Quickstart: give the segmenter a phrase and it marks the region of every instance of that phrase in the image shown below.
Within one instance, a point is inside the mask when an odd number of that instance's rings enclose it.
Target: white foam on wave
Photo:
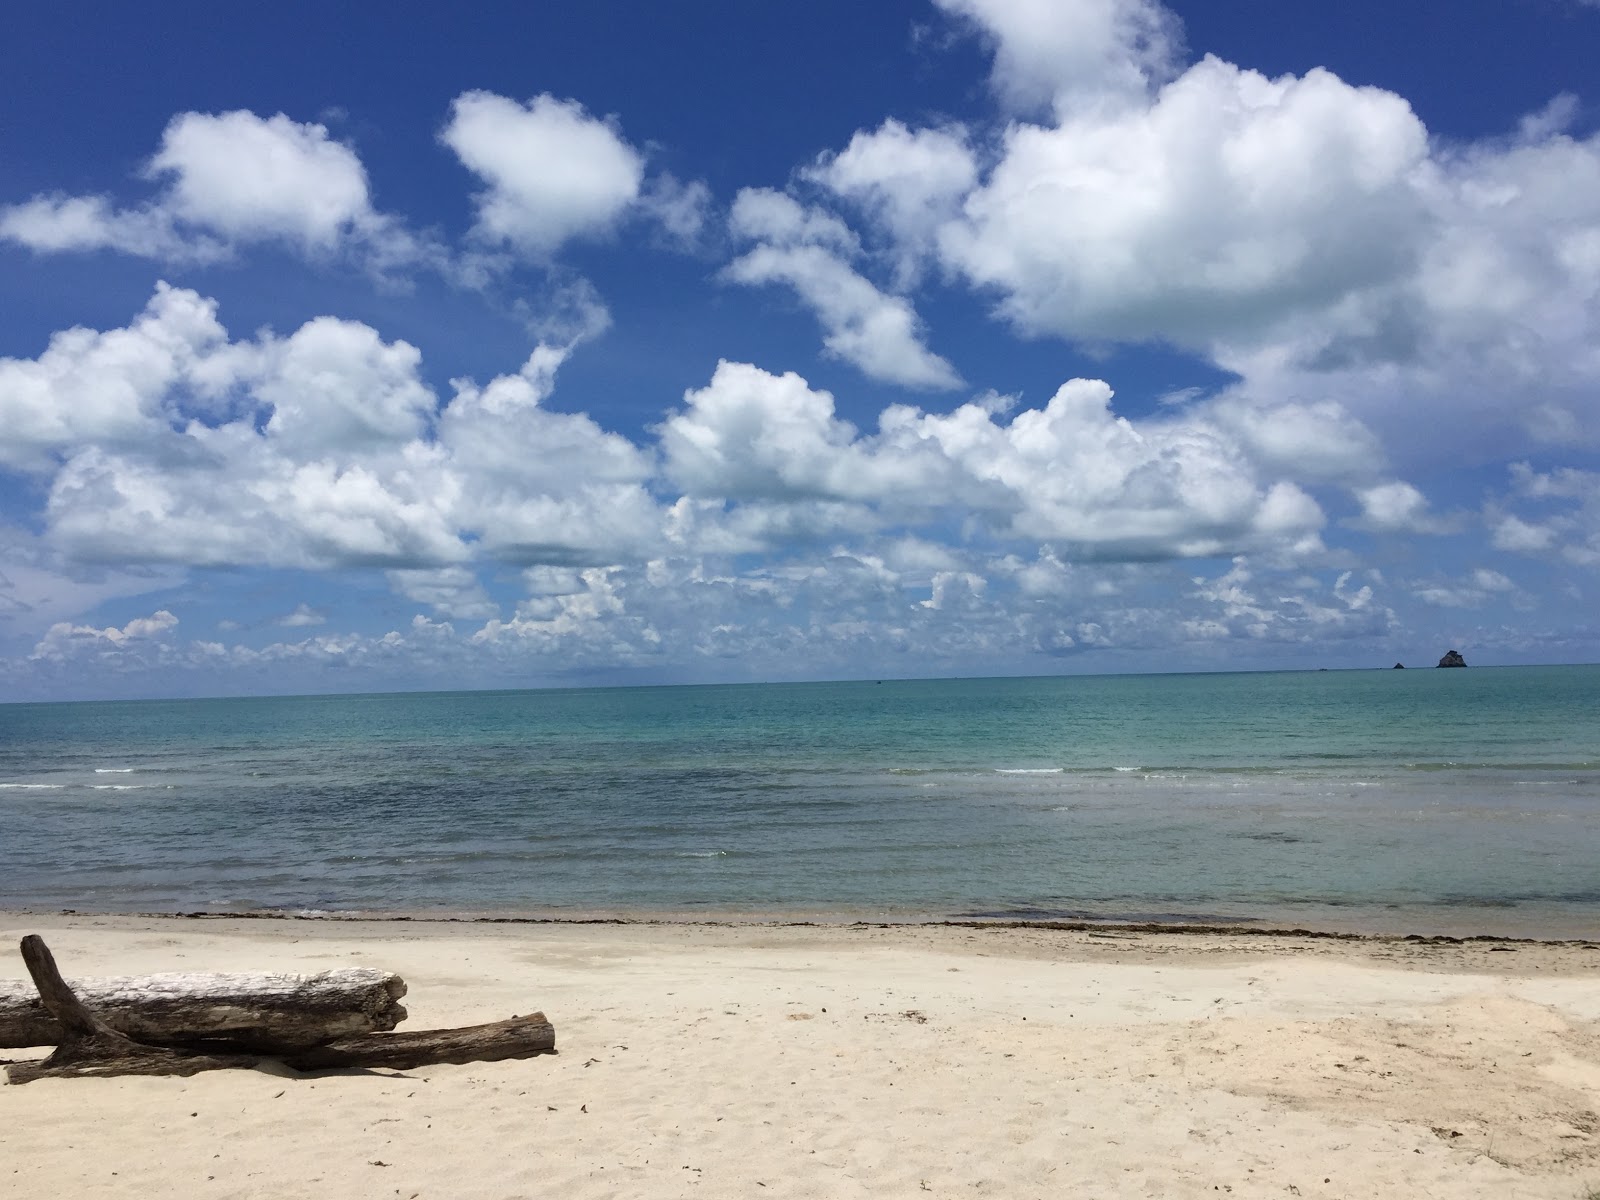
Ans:
[[[105,784],[98,784],[96,785],[89,785],[92,790],[148,790],[156,788],[158,785]]]
[[[96,768],[94,773],[99,774],[111,774],[132,773],[136,770],[133,768]]]
[[[689,851],[676,853],[675,857],[686,858],[714,858],[727,856],[728,852],[724,850],[713,850],[711,851]]]
[[[17,790],[61,790],[65,785],[59,784],[24,783],[0,783],[0,789]]]
[[[1136,766],[1114,766],[1112,769],[1117,772],[1126,773],[1135,773],[1142,769]]]
[[[996,773],[1011,775],[1055,775],[1063,773],[1063,768],[1055,767],[1053,768],[995,768]]]

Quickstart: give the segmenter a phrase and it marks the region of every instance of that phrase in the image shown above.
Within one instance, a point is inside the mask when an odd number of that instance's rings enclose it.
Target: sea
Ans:
[[[1600,666],[1004,678],[27,704],[0,704],[0,910],[532,918],[1093,921],[1557,938],[1600,936]]]

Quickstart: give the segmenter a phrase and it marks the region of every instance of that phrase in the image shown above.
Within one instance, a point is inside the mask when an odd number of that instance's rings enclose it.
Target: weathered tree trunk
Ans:
[[[253,1049],[251,1054],[214,1054],[215,1033],[199,1033],[168,1045],[151,1045],[118,1032],[92,1012],[63,980],[47,947],[36,934],[22,939],[22,953],[43,1005],[56,1024],[58,1043],[56,1051],[43,1061],[14,1063],[6,1069],[10,1083],[20,1084],[43,1078],[139,1074],[190,1075],[209,1069],[253,1067],[261,1056],[276,1057],[297,1071],[375,1066],[402,1070],[429,1064],[489,1061],[554,1053],[554,1029],[541,1012],[478,1026],[404,1033],[375,1032],[335,1038],[314,1046],[277,1041],[257,1027],[248,1032]],[[303,1036],[306,1026],[292,1026],[293,1036]]]
[[[529,1057],[555,1051],[555,1030],[541,1011],[529,1015],[481,1025],[446,1029],[358,1035],[279,1055],[285,1064],[299,1071],[355,1067],[383,1067],[402,1070],[428,1064],[477,1062]]]
[[[141,1074],[186,1076],[210,1069],[255,1065],[253,1059],[240,1056],[213,1056],[141,1044],[108,1027],[91,1013],[64,982],[47,947],[38,935],[29,935],[21,941],[22,954],[43,1003],[62,1028],[57,1049],[44,1061],[15,1063],[6,1069],[10,1083],[20,1084],[43,1078]]]
[[[399,1000],[407,989],[399,975],[368,968],[351,968],[306,975],[271,973],[227,974],[173,974],[77,980],[72,989],[107,1027],[151,1045],[181,1045],[202,1041],[241,1050],[271,1053],[325,1043],[336,1038],[392,1029],[407,1016]],[[0,981],[0,1048],[58,1045],[63,1031],[42,1002],[22,982]]]

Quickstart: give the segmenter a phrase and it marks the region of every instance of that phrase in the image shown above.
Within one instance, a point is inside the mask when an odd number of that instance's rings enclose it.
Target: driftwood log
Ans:
[[[555,1031],[542,1012],[475,1026],[408,1032],[367,1034],[337,1039],[325,1044],[277,1055],[288,1066],[303,1071],[353,1067],[407,1069],[419,1066],[444,1063],[458,1064],[534,1056],[554,1050]]]
[[[136,1040],[154,1045],[187,1044],[202,1039],[246,1051],[273,1052],[287,1048],[319,1045],[344,1036],[391,1030],[407,1015],[399,1000],[407,990],[399,975],[370,968],[352,968],[305,975],[274,973],[226,974],[162,974],[136,977],[74,980],[71,985],[78,998],[107,1026]],[[0,1047],[59,1045],[63,1030],[36,993],[22,982],[0,981]]]
[[[255,1067],[261,1057],[277,1058],[296,1071],[381,1067],[407,1069],[423,1065],[523,1058],[555,1051],[555,1031],[542,1013],[476,1026],[402,1033],[374,1032],[332,1037],[311,1046],[302,1040],[307,1026],[294,1026],[293,1041],[275,1041],[258,1026],[248,1034],[248,1053],[219,1053],[215,1027],[184,1033],[169,1023],[158,1046],[117,1031],[90,1009],[64,981],[47,946],[36,934],[22,939],[22,955],[39,994],[40,1002],[59,1028],[57,1049],[43,1061],[14,1063],[6,1069],[10,1083],[19,1084],[43,1078],[140,1074],[187,1076],[210,1069]],[[406,1014],[396,1004],[397,1020]]]
[[[43,1061],[12,1064],[7,1072],[10,1083],[20,1084],[44,1077],[107,1076],[136,1074],[185,1076],[211,1069],[254,1066],[255,1060],[242,1056],[218,1056],[139,1043],[112,1029],[86,1008],[62,978],[50,952],[38,935],[27,935],[20,944],[23,957],[45,1005],[63,1029],[57,1049]]]

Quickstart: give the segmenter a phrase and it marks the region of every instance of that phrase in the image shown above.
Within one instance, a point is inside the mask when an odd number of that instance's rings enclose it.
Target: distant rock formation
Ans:
[[[1392,669],[1405,669],[1403,663],[1397,662]]]
[[[1452,649],[1443,656],[1437,665],[1441,668],[1464,667],[1468,665],[1458,650]]]

